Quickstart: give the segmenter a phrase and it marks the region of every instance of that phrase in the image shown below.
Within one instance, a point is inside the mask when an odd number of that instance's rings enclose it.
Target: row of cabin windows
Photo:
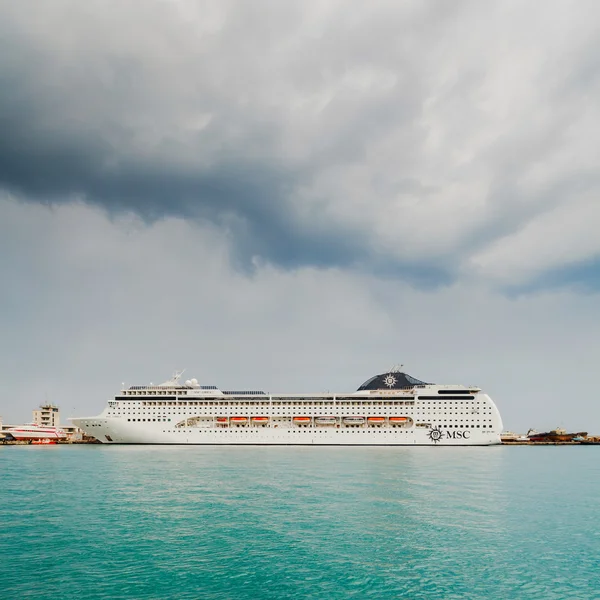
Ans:
[[[463,418],[458,419],[460,413],[454,414],[441,413],[437,415],[422,414],[405,411],[406,415],[418,418],[436,416],[448,418],[456,422],[487,422],[493,420],[490,418],[484,418],[471,416],[460,414]],[[200,417],[227,416],[230,412],[214,411],[209,411],[211,412],[202,414],[185,412],[179,413],[179,416],[186,416],[190,418]],[[386,411],[370,411],[366,414],[362,414],[358,415],[354,413],[342,414],[343,417],[352,416],[389,416]],[[295,412],[273,411],[269,414],[275,417],[280,416],[285,418],[292,415],[297,416]],[[127,415],[141,415],[146,414],[147,416],[167,418],[165,414],[155,413],[151,415],[143,412],[138,413],[134,412],[128,412]],[[242,411],[243,416],[248,416],[249,413]],[[313,416],[308,411],[305,416]],[[109,416],[118,414],[108,412]]]
[[[267,406],[271,405],[276,406],[371,406],[378,406],[382,405],[389,406],[395,406],[399,405],[410,406],[414,405],[415,401],[355,401],[351,402],[347,401],[313,401],[291,402],[275,401],[271,402],[265,401],[257,401],[253,402],[243,401],[154,401],[142,401],[141,406]]]
[[[338,434],[341,433],[377,433],[382,434],[392,430],[396,433],[414,434],[414,430],[410,429],[394,428],[380,428],[358,429],[350,427],[338,429],[329,429],[325,430],[322,428],[305,428],[298,427],[287,429],[288,433],[297,433],[311,429],[311,433],[319,433],[324,434],[333,431]],[[220,428],[216,430],[223,433],[238,433],[241,431],[248,433],[259,433],[258,428],[252,428],[233,427],[229,428]],[[163,433],[171,432],[186,433],[191,433],[194,431],[202,433],[202,428],[189,429],[180,428],[171,430],[163,430]],[[442,427],[452,427],[444,425]],[[282,429],[280,433],[286,430]],[[489,428],[493,427],[490,424]]]
[[[430,416],[442,415],[447,416],[467,416],[471,415],[484,416],[491,416],[491,411],[474,412],[450,411],[414,411],[410,409],[404,409],[404,412]],[[181,409],[167,412],[170,414],[184,414],[192,412],[200,412],[203,414],[214,414],[225,411],[229,412],[233,410],[231,407],[221,407],[219,408],[211,408],[200,411],[192,411],[189,409]],[[336,412],[347,415],[359,412],[380,413],[396,412],[398,408],[381,408],[375,407],[368,410],[365,408],[358,411],[347,408]],[[166,413],[158,409],[145,409],[135,410],[125,411],[109,411],[108,414],[162,414]],[[275,409],[264,411],[272,414],[288,414],[297,412],[297,409],[291,408]],[[252,409],[245,407],[238,411],[245,413],[254,412]],[[306,412],[314,412],[318,408],[305,407]]]
[[[410,410],[405,410],[406,414],[411,414],[427,416],[452,416],[456,417],[461,416],[463,417],[471,415],[472,420],[481,418],[478,412],[476,417],[471,414],[473,413],[453,412],[414,412]],[[287,410],[278,410],[266,411],[270,414],[277,415],[293,414],[298,411],[289,409]],[[396,410],[388,409],[380,409],[367,411],[370,414],[377,416],[377,414],[387,414],[390,412],[396,412]],[[225,411],[221,410],[211,409],[200,414],[210,415],[217,414],[224,412],[232,412],[229,410]],[[122,414],[132,415],[139,414],[148,414],[148,411],[131,411],[123,412]],[[338,413],[346,416],[354,414],[358,411],[345,410]],[[193,414],[188,410],[179,410],[168,414]],[[154,411],[151,416],[167,416],[159,411],[158,411]],[[116,415],[121,413],[117,411],[113,412],[109,411],[108,415]],[[246,414],[253,412],[246,409],[247,410],[237,411]],[[491,412],[486,412],[481,416],[491,416]],[[311,413],[315,410],[308,410],[307,413]]]
[[[151,418],[132,418],[134,419],[128,418],[127,421],[144,422],[171,422],[171,418]],[[460,428],[479,428],[480,424],[475,424],[463,423],[461,419],[461,423],[448,424],[444,423],[439,426],[453,428],[451,427]],[[417,423],[415,427],[429,427],[432,425],[429,423]],[[484,424],[480,427],[486,428],[487,427],[492,428],[492,424],[488,425]]]
[[[174,404],[155,402],[157,403],[138,403],[134,404],[124,403],[120,403],[113,405],[109,405],[109,409],[134,410],[155,409],[169,410],[200,406],[203,407],[241,407],[254,408],[261,407],[266,408],[270,407],[281,408],[306,407],[326,407],[340,409],[349,409],[353,407],[383,407],[390,406],[394,407],[403,406],[414,407],[414,409],[420,412],[425,411],[454,410],[492,410],[492,405],[480,404],[451,405],[435,404],[418,406],[413,403],[395,402],[369,402],[352,404],[348,403],[333,403],[311,402],[301,403],[258,403],[234,402],[178,403]]]
[[[166,396],[184,395],[188,392],[184,390],[177,390],[170,389],[172,390],[127,390],[121,393],[125,395],[132,396],[146,395],[145,396],[161,396],[168,395]]]
[[[450,417],[455,417],[458,422],[458,416],[468,416],[473,413],[438,411],[417,411],[414,413],[409,409],[406,414],[421,415],[431,417],[439,416]],[[108,414],[113,415],[121,414],[125,415],[148,414],[148,409],[136,409],[127,411],[109,411]],[[480,417],[478,412],[476,417],[472,415],[470,421],[491,421],[491,419],[481,418],[483,416],[491,417],[491,411],[484,411]],[[291,408],[287,410],[283,409],[275,409],[268,412],[273,415],[284,415],[293,412]],[[371,409],[369,412],[372,416],[376,416],[381,413],[384,417],[391,409],[382,409],[376,410]],[[182,415],[189,414],[189,410],[179,409],[169,413]],[[222,410],[210,409],[203,414],[215,415],[223,411]],[[166,417],[167,414],[161,413],[160,409],[153,409],[153,416],[159,416]],[[346,409],[341,412],[342,415],[347,415],[356,412]],[[250,411],[242,409],[243,414]]]
[[[235,427],[231,428],[220,428],[216,430],[222,433],[239,433],[242,429],[248,434],[259,433],[258,428],[246,428]],[[351,433],[347,430],[352,428],[329,430],[315,428],[311,429],[311,433],[316,433],[323,434],[332,431],[336,433]],[[202,429],[198,429],[192,430],[181,429],[167,430],[163,430],[163,433],[170,433],[174,432],[183,433],[191,433],[195,431],[199,433],[203,433]],[[284,429],[280,430],[279,433],[283,432],[292,433],[298,433],[309,428],[291,428],[286,430]],[[394,428],[394,432],[410,434],[415,433],[411,430],[405,430]],[[385,433],[386,431],[377,428],[369,429],[369,433]],[[358,433],[367,433],[367,430],[360,430]],[[357,433],[355,429],[352,433]]]
[[[471,401],[446,401],[424,402],[404,401],[397,400],[379,401],[370,400],[366,401],[287,401],[275,400],[271,402],[270,401],[255,401],[143,401],[139,404],[143,406],[247,406],[308,406],[312,405],[319,406],[378,406],[383,405],[388,406],[392,405],[395,406],[399,405],[410,406],[414,405],[432,407],[452,405],[452,406],[463,405],[478,406],[482,403]],[[110,407],[118,404],[115,402],[109,402]]]
[[[448,423],[444,422],[443,427],[467,428],[484,427],[492,428],[491,420],[474,421],[456,420]],[[162,418],[128,418],[127,421],[148,422],[170,422],[172,419]],[[429,427],[429,424],[421,424],[417,423],[416,427]],[[369,424],[369,426],[378,426],[378,424]],[[282,422],[291,422],[291,420],[289,419]],[[188,417],[191,420],[195,417]],[[354,426],[346,424],[348,426]]]

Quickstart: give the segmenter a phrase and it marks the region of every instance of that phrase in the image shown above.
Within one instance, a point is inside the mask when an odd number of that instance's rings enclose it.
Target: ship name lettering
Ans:
[[[446,430],[446,437],[449,439],[470,439],[470,431],[452,431]]]

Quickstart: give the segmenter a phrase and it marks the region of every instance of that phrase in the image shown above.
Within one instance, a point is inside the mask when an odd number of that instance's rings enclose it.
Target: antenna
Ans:
[[[183,374],[186,370],[187,369],[183,369],[181,370],[176,370],[173,375],[171,380],[173,383],[177,383]]]
[[[159,384],[159,387],[176,387],[178,384],[180,378],[185,371],[185,369],[181,370],[177,370],[175,371],[170,379],[163,383]]]
[[[387,372],[391,373],[395,373],[402,372],[403,368],[404,368],[404,364],[397,364],[393,366],[392,366],[390,370]]]

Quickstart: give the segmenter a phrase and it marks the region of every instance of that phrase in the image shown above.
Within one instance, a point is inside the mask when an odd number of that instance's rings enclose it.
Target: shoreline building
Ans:
[[[53,427],[60,428],[60,414],[58,406],[48,403],[47,403],[40,405],[39,409],[35,409],[32,411],[33,417],[33,422],[38,425],[44,427]]]
[[[19,439],[18,434],[22,434],[23,439],[34,439],[46,437],[57,437],[72,441],[81,441],[83,438],[83,432],[79,427],[72,425],[60,427],[60,411],[58,406],[50,403],[45,403],[32,411],[32,422],[19,426],[4,424],[0,416],[0,437],[5,438],[9,436]]]

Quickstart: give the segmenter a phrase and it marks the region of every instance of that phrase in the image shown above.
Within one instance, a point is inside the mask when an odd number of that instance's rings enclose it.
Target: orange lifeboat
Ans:
[[[385,417],[381,417],[377,416],[378,417],[368,417],[367,421],[368,421],[369,424],[375,424],[379,425],[385,423]]]
[[[232,424],[243,424],[247,423],[248,419],[248,417],[232,417],[231,416],[230,421]]]
[[[403,424],[407,422],[409,418],[405,417],[390,417],[389,420],[390,424]]]
[[[253,423],[261,424],[265,424],[269,422],[269,417],[257,416],[256,417],[252,417],[251,419]]]
[[[307,425],[311,423],[311,417],[294,417],[293,420],[294,423],[302,425]]]
[[[219,424],[227,424],[228,422],[228,418],[226,417],[217,417],[216,419],[216,423]]]

